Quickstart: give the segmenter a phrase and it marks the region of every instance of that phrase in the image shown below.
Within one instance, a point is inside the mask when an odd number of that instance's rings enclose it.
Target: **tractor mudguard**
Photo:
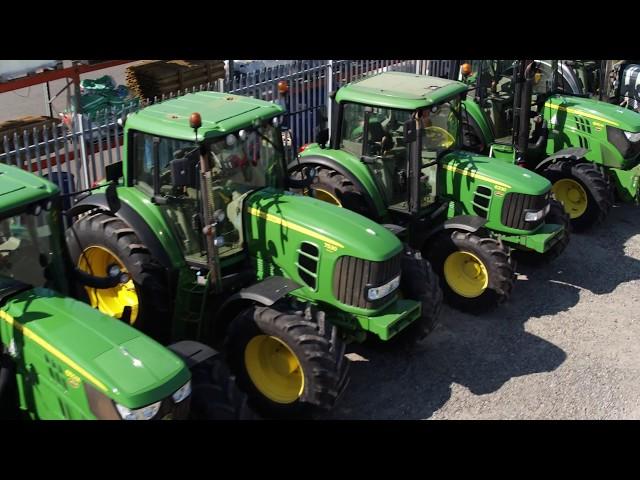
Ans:
[[[223,311],[227,305],[235,301],[242,300],[250,300],[269,307],[292,291],[302,287],[301,285],[290,279],[279,276],[271,276],[260,282],[243,289],[229,298],[221,308]]]
[[[152,256],[164,267],[170,270],[173,268],[170,259],[165,250],[160,243],[156,235],[140,215],[127,204],[122,203],[120,208],[115,215],[130,226],[143,243],[149,250]],[[109,215],[113,215],[109,208],[108,202],[105,194],[101,193],[94,193],[80,201],[65,213],[67,217],[72,218],[80,214],[93,209],[98,209]]]
[[[367,192],[367,190],[360,180],[342,165],[331,158],[313,155],[309,155],[292,161],[288,164],[287,169],[289,171],[296,167],[311,164],[315,164],[333,169],[353,183],[360,192]],[[378,212],[378,210],[370,195],[362,195],[370,212]]]
[[[487,220],[483,218],[478,216],[464,215],[460,215],[451,218],[445,221],[442,225],[442,230],[452,229],[465,231],[473,233],[483,227],[487,222]]]
[[[262,281],[243,289],[227,298],[216,311],[215,317],[222,320],[216,322],[213,328],[212,337],[215,341],[220,341],[224,339],[226,330],[230,322],[243,310],[250,307],[256,303],[266,306],[271,306],[279,300],[283,298],[292,291],[302,287],[293,280],[278,276],[271,276]]]
[[[474,233],[484,226],[487,222],[487,220],[478,216],[466,215],[459,215],[449,219],[424,233],[416,234],[410,243],[411,247],[421,250],[425,242],[437,234],[445,230],[456,230]]]
[[[182,359],[190,370],[194,367],[206,361],[210,358],[218,354],[218,351],[202,343],[189,340],[184,340],[167,346],[168,349],[172,351]]]
[[[535,168],[536,172],[543,170],[546,166],[560,159],[566,159],[576,161],[584,157],[589,151],[589,149],[577,147],[569,147],[561,150],[546,158],[538,164]]]

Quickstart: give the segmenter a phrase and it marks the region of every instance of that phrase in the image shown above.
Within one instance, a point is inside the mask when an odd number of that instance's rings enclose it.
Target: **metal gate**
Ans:
[[[291,135],[285,145],[289,158],[293,158],[301,145],[315,141],[316,127],[326,125],[331,113],[331,105],[327,94],[343,85],[367,75],[384,71],[401,71],[445,77],[457,77],[457,61],[447,60],[298,60],[289,65],[268,68],[224,81],[217,81],[140,102],[134,101],[117,110],[107,109],[97,114],[70,116],[71,121],[58,124],[54,122],[0,139],[0,162],[14,165],[52,180],[66,195],[89,188],[104,177],[105,166],[121,160],[122,150],[122,122],[127,115],[145,106],[189,93],[206,90],[222,91],[279,103],[286,108],[285,122],[290,128]]]

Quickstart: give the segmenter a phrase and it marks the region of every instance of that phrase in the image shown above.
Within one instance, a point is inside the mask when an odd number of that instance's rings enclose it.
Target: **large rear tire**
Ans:
[[[562,225],[564,230],[563,234],[550,250],[544,253],[540,253],[533,251],[514,250],[513,254],[514,258],[521,263],[534,266],[546,264],[554,260],[563,253],[570,241],[571,224],[569,216],[561,203],[555,200],[551,200],[551,205],[550,210],[545,219],[545,223]]]
[[[508,248],[493,238],[483,237],[468,232],[456,231],[444,231],[427,244],[422,253],[429,259],[435,271],[439,275],[445,301],[453,307],[466,312],[478,314],[492,310],[509,298],[515,278],[514,267]]]
[[[370,212],[362,192],[347,178],[333,169],[321,166],[316,166],[316,175],[309,189],[312,197],[351,210],[360,214],[371,218],[373,212]],[[293,172],[292,177],[298,179],[302,178],[301,172]]]
[[[560,201],[569,215],[573,231],[578,232],[584,231],[604,221],[612,205],[611,190],[606,179],[596,165],[588,163],[577,163],[566,161],[559,161],[545,167],[539,173],[551,181],[553,194],[556,200]]]
[[[100,276],[105,276],[108,265],[116,262],[124,272],[128,272],[132,279],[126,284],[110,289],[100,289],[84,288],[90,304],[104,313],[117,318],[122,318],[127,306],[130,310],[129,323],[163,344],[170,341],[170,295],[164,270],[158,261],[153,258],[150,251],[143,243],[133,229],[121,219],[102,213],[95,213],[80,218],[66,232],[67,242],[73,263],[85,272]]]
[[[317,315],[317,321],[311,321],[299,313],[287,312],[260,306],[253,306],[242,311],[231,323],[225,345],[230,369],[237,377],[239,387],[248,394],[251,406],[264,416],[276,418],[310,416],[315,409],[331,409],[347,386],[349,361],[345,356],[345,343],[339,336],[338,329],[325,319],[322,314]]]
[[[261,418],[248,406],[248,396],[237,387],[235,378],[225,364],[222,354],[218,353],[192,370],[192,396],[190,418],[194,419],[217,420],[256,420]]]

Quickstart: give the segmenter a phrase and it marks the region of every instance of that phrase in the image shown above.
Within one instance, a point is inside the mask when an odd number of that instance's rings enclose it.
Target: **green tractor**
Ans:
[[[468,69],[467,82],[475,84],[474,99],[465,101],[465,149],[514,162],[541,174],[552,182],[554,197],[563,204],[575,231],[583,231],[604,220],[614,200],[614,194],[624,201],[638,201],[640,189],[640,115],[617,106],[569,93],[568,89],[559,89],[560,82],[556,61],[534,63],[530,60],[474,61]],[[531,120],[535,125],[529,137]]]
[[[188,414],[207,409],[212,413],[231,412],[233,406],[226,399],[235,394],[218,356],[203,345],[180,343],[171,346],[172,352],[139,331],[70,297],[77,282],[97,288],[113,288],[129,279],[115,264],[96,277],[73,268],[66,248],[61,212],[61,197],[57,187],[52,183],[12,166],[0,164],[0,402],[3,418],[15,418],[21,411],[33,419],[120,419],[133,420],[187,418]],[[185,364],[193,368],[193,377]]]
[[[332,407],[347,385],[349,360],[344,354],[347,341],[363,341],[368,334],[383,341],[396,340],[406,346],[421,342],[435,325],[443,296],[429,264],[385,228],[361,216],[311,198],[292,194],[286,187],[305,187],[313,176],[297,181],[286,177],[281,122],[284,109],[279,105],[251,98],[216,92],[199,92],[151,105],[129,116],[124,124],[124,161],[108,168],[107,180],[118,180],[117,195],[121,207],[114,216],[107,207],[106,191],[99,190],[78,202],[69,213],[78,217],[66,235],[75,265],[88,272],[100,272],[114,263],[131,276],[131,283],[109,290],[86,289],[91,305],[129,323],[163,342],[192,338],[223,348],[241,386],[257,409],[268,416],[297,416]]]
[[[543,70],[551,70],[552,66],[557,66],[557,81],[556,88],[560,91],[579,96],[587,96],[638,112],[640,112],[640,60],[540,60],[540,65]]]
[[[460,150],[462,103],[468,87],[461,82],[400,72],[383,72],[346,85],[336,91],[330,147],[327,130],[320,130],[317,143],[301,147],[301,152],[288,168],[298,177],[305,168],[313,167],[318,172],[307,192],[315,197],[362,214],[380,223],[393,223],[395,233],[429,260],[439,276],[448,302],[459,309],[475,313],[488,311],[509,297],[514,283],[514,267],[510,255],[512,247],[548,256],[561,253],[568,239],[561,220],[554,218],[560,209],[550,201],[550,183],[545,179],[522,169]]]

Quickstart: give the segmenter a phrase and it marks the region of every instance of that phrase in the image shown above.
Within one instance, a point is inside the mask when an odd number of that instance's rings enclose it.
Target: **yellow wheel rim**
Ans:
[[[475,298],[481,295],[487,289],[489,276],[486,268],[483,262],[475,255],[469,252],[458,251],[449,255],[445,261],[444,266],[444,274],[446,282],[455,293],[467,298]]]
[[[130,323],[133,325],[137,319],[139,306],[139,300],[132,278],[128,282],[109,289],[97,289],[85,287],[92,307],[97,308],[102,312],[116,318],[121,318],[125,307],[127,306],[131,307]],[[110,265],[117,264],[123,272],[128,272],[118,257],[106,248],[97,246],[92,246],[85,249],[78,262],[78,268],[83,271],[90,274],[101,277],[107,275],[107,270]]]
[[[562,203],[566,212],[569,214],[570,218],[577,218],[584,214],[587,208],[588,200],[586,192],[582,186],[577,181],[570,179],[561,179],[554,183],[552,187],[552,191],[556,199]]]
[[[316,198],[323,201],[329,203],[342,207],[342,203],[336,196],[325,190],[316,188],[315,187],[314,192],[315,199]]]
[[[289,404],[294,402],[301,396],[304,389],[304,375],[298,358],[286,344],[276,337],[264,335],[258,335],[250,340],[246,347],[244,356],[246,369],[252,382],[261,393],[274,402],[282,404]]]

